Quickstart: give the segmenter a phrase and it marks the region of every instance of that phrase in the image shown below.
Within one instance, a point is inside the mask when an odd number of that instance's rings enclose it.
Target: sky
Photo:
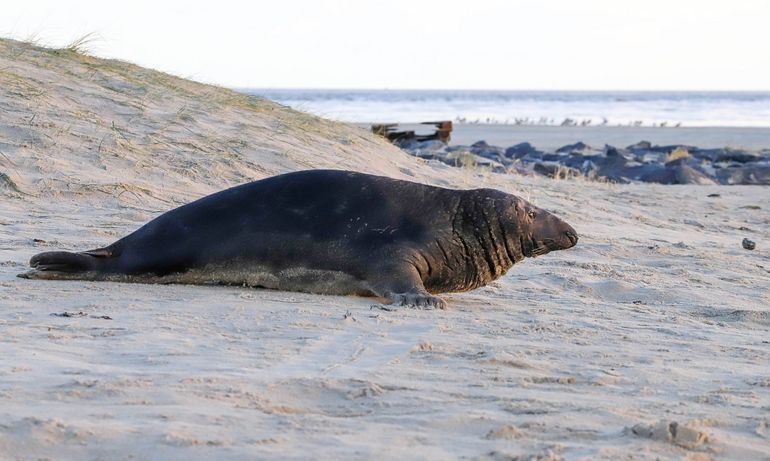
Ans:
[[[770,1],[764,0],[524,0],[387,0],[304,0],[185,2],[155,0],[126,2],[25,0],[4,2],[0,16],[0,35],[62,47],[87,34],[93,35],[87,47],[93,55],[122,59],[204,82],[243,88],[475,89],[598,90],[770,90]]]

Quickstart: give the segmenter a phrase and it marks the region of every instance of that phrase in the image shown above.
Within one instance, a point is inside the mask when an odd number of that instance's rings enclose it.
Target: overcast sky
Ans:
[[[770,0],[592,0],[461,0],[316,1],[305,0],[186,2],[164,1],[51,1],[17,0],[4,2],[0,16],[0,35],[23,39],[38,39],[41,43],[62,46],[89,32],[99,37],[88,46],[98,56],[115,57],[202,81],[238,87],[306,88],[588,89],[770,90]]]

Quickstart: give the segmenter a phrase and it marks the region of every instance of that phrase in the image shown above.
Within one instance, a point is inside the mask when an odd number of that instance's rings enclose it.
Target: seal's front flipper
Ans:
[[[444,300],[436,296],[431,295],[426,292],[408,292],[406,293],[390,293],[387,297],[391,304],[403,306],[411,306],[430,309],[445,309],[447,305]]]
[[[411,306],[425,308],[435,308],[442,309],[446,308],[446,302],[440,298],[432,295],[426,290],[417,270],[413,266],[406,264],[402,265],[390,265],[380,268],[373,277],[368,278],[373,293],[387,299],[391,304],[403,306]]]

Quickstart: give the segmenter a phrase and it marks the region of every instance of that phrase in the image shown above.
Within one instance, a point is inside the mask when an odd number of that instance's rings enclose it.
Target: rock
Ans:
[[[721,168],[716,170],[716,178],[721,184],[732,185],[770,185],[770,165],[755,165],[750,164],[738,167]]]
[[[724,149],[697,149],[697,148],[690,151],[691,155],[697,159],[706,160],[713,162],[719,157],[719,155],[723,153]]]
[[[567,157],[562,159],[561,164],[571,168],[577,169],[586,174],[597,169],[595,162],[602,157],[595,155],[572,154]]]
[[[417,149],[417,147],[420,143],[417,141],[413,139],[405,139],[397,141],[394,144],[401,148],[401,149],[410,151],[411,150]]]
[[[428,160],[442,160],[446,153],[446,149],[447,145],[442,141],[434,140],[422,141],[408,140],[399,143],[399,146],[408,153],[416,157]]]
[[[592,159],[594,157],[586,157],[582,165],[578,169],[582,171],[585,175],[591,179],[598,179],[598,174],[596,165]]]
[[[666,164],[654,163],[641,164],[629,161],[619,153],[597,161],[597,175],[613,181],[632,180],[651,183],[668,184],[717,184],[711,176],[696,165],[687,164],[687,159],[680,159]]]
[[[582,173],[578,170],[555,163],[549,162],[545,163],[541,162],[534,165],[534,171],[539,174],[555,179],[562,179],[573,178],[582,176]]]
[[[527,142],[523,142],[507,148],[504,153],[505,157],[515,159],[519,159],[523,158],[527,156],[541,156],[543,153],[534,148],[531,144]]]
[[[685,145],[675,145],[659,146],[651,146],[648,150],[660,152],[664,153],[669,154],[676,150],[684,150],[688,152],[692,151],[697,149],[697,147]]]
[[[519,159],[517,160],[519,160],[526,163],[532,163],[542,161],[543,152],[534,152],[536,153],[531,153]]]
[[[638,424],[631,428],[631,432],[637,436],[671,443],[685,448],[692,449],[697,447],[709,441],[707,434],[674,422],[663,420],[654,425]]]
[[[670,162],[666,166],[667,169],[673,169],[675,184],[688,184],[711,185],[717,184],[716,180],[702,170],[686,162],[682,159],[679,163],[674,162]]]
[[[604,157],[597,157],[594,162],[597,168],[597,174],[610,180],[618,182],[627,182],[627,174],[624,175],[624,170],[626,170],[628,161],[617,149],[608,145],[605,148],[605,153]]]
[[[443,162],[452,166],[460,167],[481,168],[487,168],[493,172],[502,173],[507,171],[506,167],[500,163],[484,157],[476,155],[469,151],[461,152],[456,151],[447,154],[442,160]]]
[[[579,154],[571,154],[562,162],[564,165],[569,167],[574,168],[580,169],[583,164],[584,164],[586,160],[586,156]]]
[[[550,153],[546,153],[542,155],[542,161],[546,161],[562,163],[567,157],[568,156],[558,154]]]
[[[556,153],[569,153],[576,152],[578,153],[591,150],[591,147],[580,141],[573,144],[566,145],[561,147],[556,150]]]
[[[521,163],[521,161],[516,160],[507,165],[508,172],[520,174],[521,175],[530,176],[534,175],[534,172]]]
[[[446,157],[447,154],[442,152],[434,152],[428,151],[416,150],[414,151],[406,151],[411,155],[426,160],[434,160],[443,161]]]
[[[665,166],[649,164],[651,165],[645,165],[647,171],[641,173],[638,179],[644,182],[650,182],[662,184],[689,184],[712,185],[717,183],[711,176],[687,163],[685,158],[667,163]]]
[[[553,178],[556,174],[561,165],[551,163],[547,163],[538,162],[533,166],[533,171],[544,176]]]
[[[668,154],[660,152],[639,150],[633,151],[635,159],[641,163],[665,163],[668,157]]]
[[[739,163],[739,164],[755,162],[762,160],[763,156],[760,154],[746,151],[727,148],[705,149],[694,148],[689,151],[696,158],[708,160],[714,163]]]
[[[554,152],[546,153],[538,150],[528,142],[523,142],[504,149],[481,140],[469,146],[449,146],[438,140],[422,141],[408,140],[400,143],[400,147],[417,157],[429,160],[436,160],[455,166],[479,166],[495,171],[517,172],[523,174],[535,173],[554,178],[564,178],[582,176],[591,179],[600,179],[621,183],[637,181],[665,184],[695,184],[710,185],[719,183],[728,184],[770,185],[770,152],[754,153],[726,148],[706,149],[682,145],[654,146],[648,141],[641,141],[622,150],[610,145],[605,145],[602,154],[590,153],[591,147],[582,142],[563,146]]]
[[[501,147],[495,146],[490,145],[484,141],[479,141],[471,145],[470,152],[476,155],[489,159],[502,163],[503,159],[505,159],[505,151]]]
[[[434,151],[443,150],[447,148],[447,144],[442,141],[438,140],[417,141],[412,139],[400,141],[397,145],[402,149],[411,151],[414,150],[421,150]]]
[[[747,250],[753,250],[757,247],[754,241],[747,239],[749,238],[744,238],[742,241],[742,247]]]
[[[445,142],[438,140],[425,140],[427,141],[418,142],[417,149],[424,150],[432,151],[436,151],[443,150],[447,148],[447,144]]]
[[[674,180],[673,173],[664,166],[658,163],[650,163],[635,168],[629,172],[627,177],[644,182],[664,184],[672,184]]]
[[[616,147],[607,144],[604,148],[604,153],[606,157],[609,157],[622,156],[620,152]]]
[[[715,162],[729,162],[746,163],[755,162],[760,160],[763,158],[759,155],[754,153],[743,151],[738,150],[724,149],[716,158]]]
[[[420,158],[426,160],[441,160],[442,156],[430,152],[410,151],[405,151],[409,154],[415,157]]]
[[[652,146],[652,144],[648,141],[644,141],[644,140],[629,146],[626,149],[632,152],[634,152],[638,150],[645,150],[643,151],[651,150]]]
[[[716,185],[717,181],[712,177],[702,171],[688,165],[684,165],[676,168],[675,176],[678,184]]]
[[[478,150],[474,149],[470,152],[476,155],[482,157],[492,160],[497,161],[502,163],[504,158],[503,153],[497,150],[491,149],[482,149]]]

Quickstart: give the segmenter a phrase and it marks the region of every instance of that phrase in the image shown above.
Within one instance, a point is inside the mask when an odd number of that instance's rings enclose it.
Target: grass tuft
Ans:
[[[14,181],[5,173],[0,172],[0,189],[10,190],[17,193],[22,193]]]
[[[83,55],[89,55],[91,50],[90,47],[97,41],[102,38],[95,32],[90,32],[75,39],[67,45],[60,50],[65,51]]]

